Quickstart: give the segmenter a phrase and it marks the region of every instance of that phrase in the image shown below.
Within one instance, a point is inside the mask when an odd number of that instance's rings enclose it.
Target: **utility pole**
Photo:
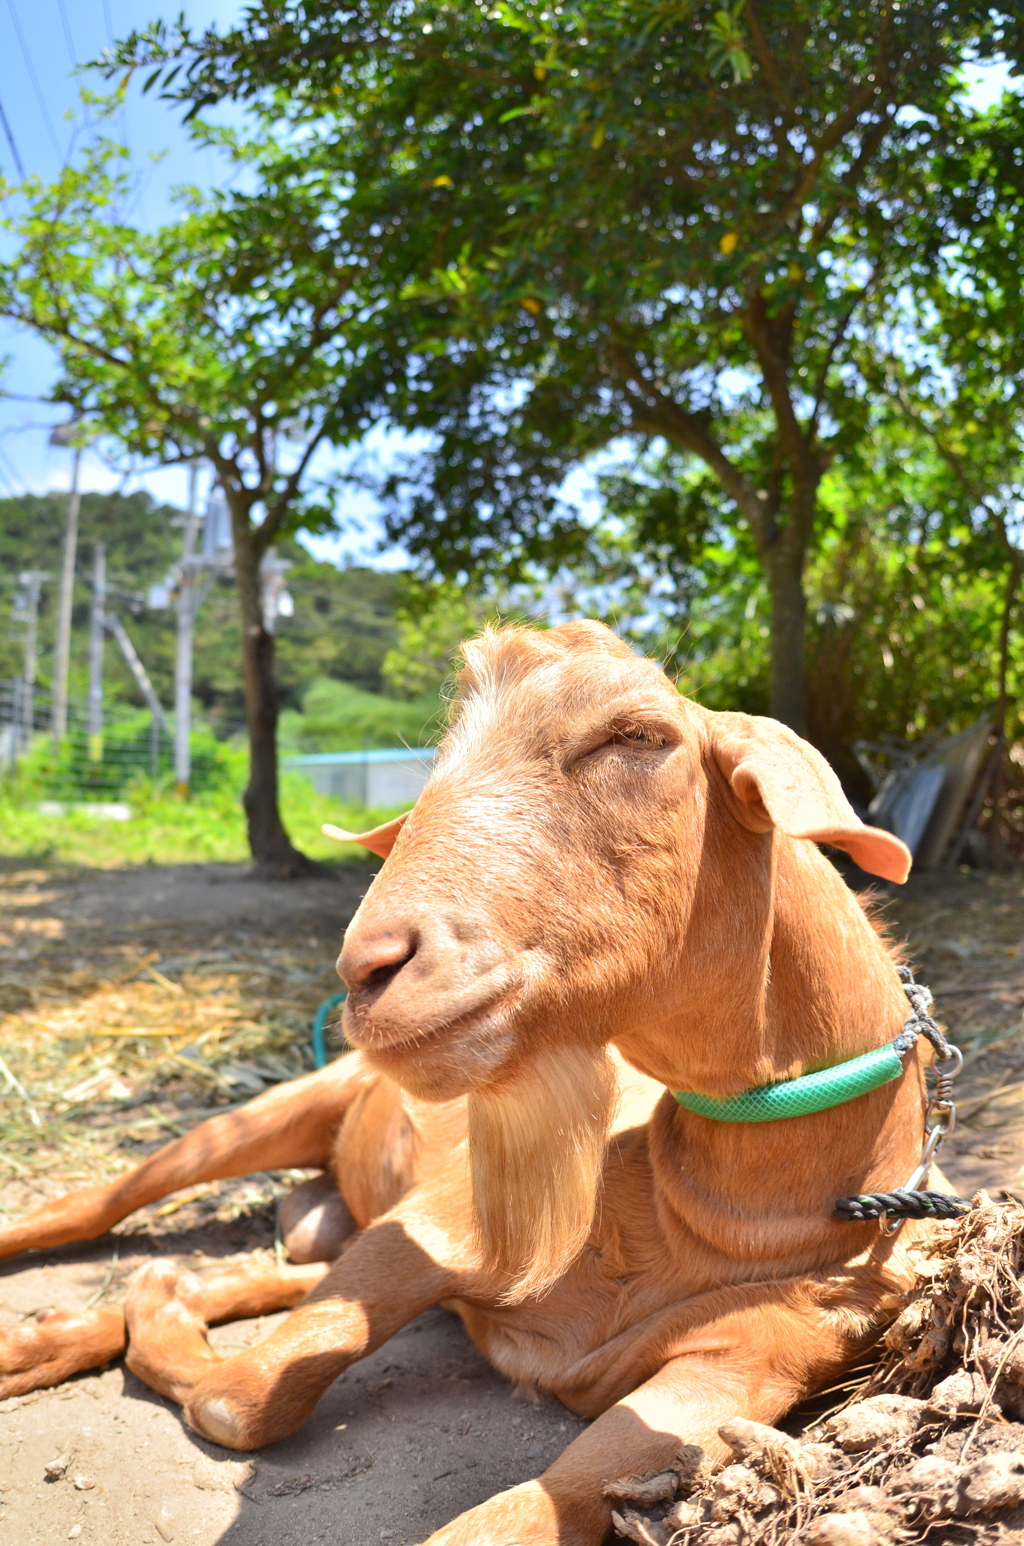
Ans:
[[[156,781],[159,768],[159,737],[161,730],[172,740],[171,728],[148,674],[120,619],[116,614],[108,612],[106,618],[106,628],[114,636],[151,712],[150,735],[150,769],[152,781]]]
[[[147,671],[140,658],[119,617],[112,612],[108,612],[105,619],[105,626],[114,637],[151,712],[155,724],[170,738],[171,728]]]
[[[189,799],[191,778],[190,749],[190,734],[193,657],[193,636],[196,611],[196,582],[195,542],[197,527],[197,496],[198,462],[190,463],[188,507],[184,519],[183,550],[177,594],[177,630],[175,672],[175,740],[174,763],[175,792],[183,799]]]
[[[49,572],[34,570],[20,573],[17,582],[25,588],[23,610],[26,620],[26,629],[24,645],[23,690],[22,699],[22,732],[23,746],[27,749],[30,744],[34,729],[34,693],[37,671],[37,637],[38,611],[42,584],[53,577]]]
[[[104,544],[95,543],[94,572],[90,613],[89,652],[89,678],[87,716],[88,758],[90,762],[101,762],[103,757],[103,672],[104,660],[106,577]]]
[[[61,576],[58,604],[52,699],[52,734],[56,747],[66,735],[72,613],[80,500],[79,477],[82,448],[73,444],[73,438],[80,426],[73,420],[54,427],[50,437],[50,445],[73,447],[72,476],[68,500],[63,547]]]

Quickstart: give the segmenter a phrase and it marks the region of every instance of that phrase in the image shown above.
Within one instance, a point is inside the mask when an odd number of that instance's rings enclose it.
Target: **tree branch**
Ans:
[[[747,520],[759,550],[766,550],[774,539],[774,524],[768,503],[729,458],[699,416],[683,408],[646,378],[636,361],[621,342],[615,342],[609,352],[616,367],[615,372],[629,408],[634,428],[645,433],[663,436],[679,449],[696,454],[715,473],[727,495],[732,498]]]

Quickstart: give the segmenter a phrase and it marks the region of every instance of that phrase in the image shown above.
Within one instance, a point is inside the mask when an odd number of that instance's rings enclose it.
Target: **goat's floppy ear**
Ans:
[[[753,831],[767,831],[774,827],[794,838],[809,839],[846,850],[863,870],[895,882],[905,882],[912,860],[908,848],[893,834],[863,824],[851,807],[832,768],[814,748],[781,723],[768,718],[725,713],[712,715],[712,752],[738,800],[740,820]]]
[[[339,841],[359,844],[383,858],[387,858],[391,851],[402,827],[410,813],[406,812],[395,819],[372,830],[359,834],[354,834],[329,824],[322,825],[321,831],[324,835]]]

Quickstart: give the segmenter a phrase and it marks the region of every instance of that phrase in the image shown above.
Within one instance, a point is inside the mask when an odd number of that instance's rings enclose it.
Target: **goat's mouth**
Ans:
[[[344,1029],[346,1039],[364,1053],[401,1056],[407,1053],[420,1053],[469,1035],[485,1034],[499,1023],[507,1024],[514,1009],[521,985],[517,980],[501,984],[497,991],[481,994],[477,1002],[462,1001],[447,1010],[434,1005],[432,1014],[425,1005],[423,1015],[411,1019],[402,1013],[389,1014],[376,1004],[362,1005],[358,993],[350,994],[345,1006]]]
[[[413,1024],[381,1023],[375,1014],[370,1024],[357,1013],[345,1016],[345,1033],[350,1042],[360,1050],[372,1068],[396,1082],[411,1095],[430,1101],[444,1101],[459,1097],[498,1077],[517,1047],[517,1002],[520,996],[516,985],[458,1013]]]

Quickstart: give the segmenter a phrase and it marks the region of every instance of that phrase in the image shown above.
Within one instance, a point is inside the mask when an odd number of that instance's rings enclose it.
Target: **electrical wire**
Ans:
[[[0,120],[12,157],[16,171],[21,182],[25,181],[26,175],[10,124],[3,106],[0,100]]]
[[[108,45],[112,50],[115,43],[109,0],[101,0]],[[127,121],[127,112],[123,103],[119,115],[121,126],[123,146],[131,156],[132,150]]]
[[[120,126],[122,145],[128,156],[132,157],[132,146],[128,126],[126,107],[122,104],[118,116]],[[101,0],[103,14],[108,46],[112,51],[115,41],[109,0]],[[140,195],[136,189],[136,199]]]
[[[73,73],[78,69],[77,55],[72,36],[65,0],[57,0],[60,17]],[[67,166],[70,162],[75,148],[80,130],[78,125],[72,127],[67,150],[63,165]],[[86,127],[91,127],[91,116],[89,106],[83,103],[83,122]]]
[[[63,164],[62,154],[55,131],[26,42],[13,0],[7,0],[8,9],[17,36],[27,72],[56,157],[59,164]]]
[[[73,68],[76,68],[78,63],[72,37],[69,21],[65,4],[65,0],[57,0],[58,7],[70,60]]]

